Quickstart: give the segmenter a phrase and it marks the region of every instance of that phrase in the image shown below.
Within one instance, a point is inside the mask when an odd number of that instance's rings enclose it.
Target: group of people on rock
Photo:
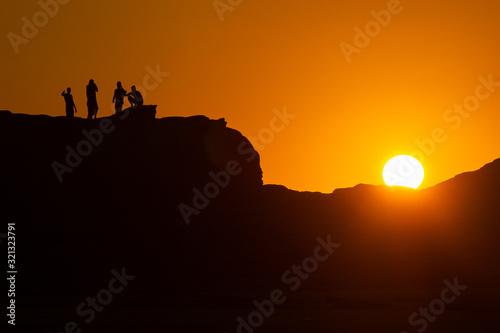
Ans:
[[[135,86],[130,87],[132,91],[128,93],[124,90],[120,81],[117,81],[117,88],[115,89],[112,102],[115,104],[115,113],[118,113],[122,111],[125,96],[127,96],[131,108],[135,108],[143,105],[143,98],[141,93],[137,90]],[[93,79],[91,79],[86,87],[87,102],[88,114],[87,119],[97,119],[98,106],[96,93],[98,92],[98,88]],[[64,98],[66,106],[66,117],[73,118],[75,113],[77,113],[77,109],[71,92],[71,88],[69,87],[61,94]]]

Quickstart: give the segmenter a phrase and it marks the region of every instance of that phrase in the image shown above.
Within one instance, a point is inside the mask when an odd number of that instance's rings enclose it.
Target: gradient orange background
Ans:
[[[64,115],[64,102],[60,92],[68,86],[72,87],[79,117],[86,117],[85,86],[92,77],[98,85],[99,117],[113,114],[111,102],[116,81],[121,80],[128,91],[131,85],[142,85],[148,67],[171,73],[153,91],[147,91],[146,104],[158,104],[158,117],[204,114],[213,119],[226,118],[229,127],[237,129],[248,137],[256,137],[274,118],[273,109],[286,111],[297,116],[260,151],[265,183],[283,184],[291,189],[330,192],[336,188],[353,186],[359,183],[382,184],[382,169],[386,161],[394,155],[409,154],[418,148],[414,140],[430,139],[434,128],[442,128],[447,136],[422,162],[427,173],[421,188],[441,182],[459,173],[476,169],[500,156],[498,145],[500,141],[500,87],[454,130],[443,118],[445,111],[475,92],[479,76],[499,78],[500,62],[500,2],[492,0],[470,1],[401,1],[401,13],[392,15],[392,20],[348,63],[339,45],[343,42],[354,45],[355,27],[363,29],[367,23],[374,20],[370,12],[387,9],[388,1],[338,1],[244,0],[225,13],[222,22],[211,0],[73,1],[59,6],[59,12],[15,53],[7,36],[11,32],[21,35],[23,16],[31,20],[41,8],[37,1],[5,1],[1,5],[1,72],[0,107],[16,113]]]

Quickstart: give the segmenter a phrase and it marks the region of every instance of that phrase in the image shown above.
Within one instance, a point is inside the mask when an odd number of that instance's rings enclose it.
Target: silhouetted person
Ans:
[[[115,112],[117,113],[122,111],[122,109],[124,102],[124,96],[126,95],[126,91],[124,90],[120,81],[118,81],[117,84],[117,89],[115,89],[113,99],[113,103],[115,103]]]
[[[96,92],[98,92],[98,88],[95,83],[93,79],[92,78],[86,88],[87,102],[88,111],[88,115],[87,119],[92,119],[94,116],[95,120],[97,116],[98,107],[96,95]]]
[[[67,87],[67,92],[63,91],[61,95],[64,97],[66,105],[66,116],[70,118],[72,118],[74,117],[74,113],[77,113],[77,109],[73,99],[73,97],[71,94],[71,88]]]
[[[138,91],[137,91],[135,86],[133,86],[131,87],[132,91],[131,92],[127,94],[129,102],[130,102],[131,106],[131,108],[135,108],[138,106],[142,106],[143,104],[143,99],[142,94]]]

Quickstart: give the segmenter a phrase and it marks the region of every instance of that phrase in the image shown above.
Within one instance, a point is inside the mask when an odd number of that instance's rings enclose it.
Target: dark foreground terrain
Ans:
[[[200,117],[155,119],[155,105],[132,112],[95,121],[14,114],[0,111],[1,199],[2,233],[7,233],[7,223],[15,223],[16,247],[16,327],[9,326],[19,332],[280,332],[500,332],[500,159],[474,172],[462,174],[431,188],[418,191],[363,185],[326,194],[298,192],[274,185],[263,186],[259,157],[247,139],[221,121]],[[2,239],[1,250],[7,252],[7,239]],[[8,304],[6,292],[2,304]]]

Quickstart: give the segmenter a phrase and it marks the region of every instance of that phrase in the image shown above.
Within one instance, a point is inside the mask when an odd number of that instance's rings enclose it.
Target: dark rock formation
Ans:
[[[477,171],[463,174],[434,187],[419,191],[362,185],[328,194],[290,191],[283,186],[263,185],[259,157],[245,137],[235,130],[227,128],[225,120],[211,120],[203,116],[155,119],[156,106],[145,107],[94,121],[61,117],[32,116],[0,111],[0,211],[3,220],[16,223],[17,247],[16,259],[19,263],[19,315],[27,333],[45,331],[62,332],[67,321],[75,321],[84,332],[135,332],[152,331],[177,332],[236,332],[237,316],[245,317],[256,308],[252,300],[265,300],[273,289],[283,289],[288,300],[258,329],[263,332],[320,332],[341,331],[368,318],[371,327],[351,329],[357,332],[384,332],[408,329],[408,315],[441,294],[442,280],[457,277],[470,288],[460,298],[446,315],[456,319],[466,315],[474,316],[478,309],[486,310],[481,320],[483,331],[494,331],[498,327],[499,235],[500,159]],[[120,271],[122,267],[137,278],[88,324],[75,310],[78,305],[107,286],[113,269]],[[319,238],[342,245],[300,281],[300,288],[292,292],[283,274],[313,255]],[[470,332],[476,330],[473,321],[450,327],[441,319],[432,324],[434,331]],[[319,320],[302,320],[311,316]]]

